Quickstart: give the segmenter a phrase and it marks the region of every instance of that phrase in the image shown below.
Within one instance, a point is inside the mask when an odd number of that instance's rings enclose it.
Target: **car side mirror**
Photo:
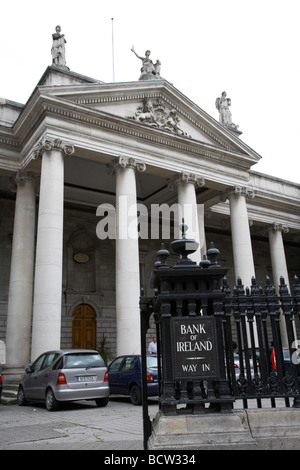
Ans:
[[[32,373],[32,371],[31,366],[29,366],[25,369],[26,373]]]

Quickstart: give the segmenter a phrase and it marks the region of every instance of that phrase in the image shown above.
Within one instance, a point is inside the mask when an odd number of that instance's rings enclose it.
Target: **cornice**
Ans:
[[[291,212],[298,216],[300,222],[299,208],[300,198],[300,191],[298,191],[298,194],[291,195],[281,193],[276,191],[276,188],[265,190],[264,191],[259,188],[255,187],[256,201],[259,201],[259,205],[267,209],[272,209],[276,206],[276,210],[285,212],[287,206]]]
[[[275,220],[277,224],[287,225],[291,231],[300,231],[300,221],[299,217],[291,212],[286,208],[282,210],[278,210],[276,206],[271,207],[267,208],[260,205],[259,201],[255,200],[255,204],[247,204],[247,212],[249,220],[251,220],[251,224],[256,225],[263,226],[272,225]],[[217,214],[230,216],[230,208],[229,204],[224,202],[220,202],[210,208],[210,211]]]
[[[18,151],[20,151],[20,146],[18,140],[13,137],[15,136],[8,136],[2,135],[1,128],[0,130],[0,145],[2,145],[5,147],[10,147]]]
[[[1,126],[0,124],[0,144],[4,146],[8,146],[13,148],[14,149],[19,149],[19,144],[18,140],[15,136],[15,134],[13,128],[11,127]]]

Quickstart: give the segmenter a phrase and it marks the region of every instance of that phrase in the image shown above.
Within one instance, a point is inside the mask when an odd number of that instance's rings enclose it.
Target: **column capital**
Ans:
[[[37,175],[33,172],[28,171],[24,170],[18,170],[14,175],[10,177],[10,183],[13,189],[16,189],[19,183],[22,183],[26,181],[32,181],[35,185],[38,180],[38,179]]]
[[[273,222],[273,223],[268,225],[267,227],[268,231],[280,232],[284,233],[288,233],[289,232],[289,228],[288,225],[277,222]]]
[[[232,196],[242,196],[247,197],[252,200],[255,196],[255,192],[252,188],[248,188],[244,186],[238,186],[236,185],[223,191],[220,196],[221,201],[224,202]]]
[[[177,186],[180,184],[192,184],[196,187],[202,187],[205,185],[205,181],[203,177],[192,173],[182,172],[181,173],[176,175],[170,179],[168,181],[168,187],[171,191],[172,190]]]
[[[74,145],[69,142],[62,141],[61,139],[52,139],[45,137],[37,144],[37,145],[33,150],[33,157],[31,157],[35,160],[39,158],[41,158],[42,154],[46,151],[55,150],[60,150],[64,155],[68,156],[73,154],[75,150],[74,149]]]
[[[144,172],[146,169],[146,165],[144,161],[136,159],[131,157],[119,156],[119,157],[115,159],[113,163],[107,165],[107,171],[109,175],[112,175],[116,173],[117,169],[122,168],[130,168],[135,170],[139,172]]]

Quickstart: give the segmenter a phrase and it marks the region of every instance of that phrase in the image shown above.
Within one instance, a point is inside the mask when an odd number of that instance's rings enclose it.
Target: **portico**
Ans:
[[[9,259],[10,279],[6,310],[2,315],[8,321],[4,337],[8,367],[19,368],[45,350],[62,346],[71,347],[72,313],[79,304],[90,304],[96,313],[98,333],[108,336],[114,354],[139,353],[139,304],[140,287],[153,267],[157,244],[152,249],[152,239],[140,240],[136,205],[143,204],[149,211],[152,204],[178,204],[193,235],[200,244],[195,260],[199,263],[206,251],[206,244],[217,238],[227,247],[221,253],[233,252],[226,261],[232,268],[232,278],[240,277],[245,285],[249,287],[252,275],[258,277],[267,274],[257,265],[259,243],[270,244],[271,274],[276,280],[280,275],[289,276],[295,269],[288,270],[283,238],[287,236],[291,247],[289,261],[300,251],[296,236],[300,228],[298,208],[300,197],[299,186],[287,182],[284,187],[277,179],[255,173],[252,167],[261,157],[243,142],[238,135],[222,125],[183,95],[166,80],[156,80],[106,84],[53,65],[47,69],[25,107],[13,107],[19,114],[14,127],[0,127],[2,139],[0,165],[5,193],[5,180],[17,174],[17,183],[12,250]],[[115,237],[100,240],[96,234],[97,206],[107,204],[115,208]],[[153,111],[151,119],[145,115],[145,101]],[[275,230],[274,223],[289,230]],[[81,233],[76,245],[73,233]],[[281,203],[274,207],[274,194]],[[124,200],[130,212],[124,213]],[[254,238],[256,242],[256,256],[253,246]]]

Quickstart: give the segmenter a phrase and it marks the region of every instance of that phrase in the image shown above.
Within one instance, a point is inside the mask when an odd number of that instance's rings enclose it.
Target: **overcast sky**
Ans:
[[[0,0],[0,65],[0,97],[25,103],[51,60],[52,34],[59,23],[67,41],[66,48],[67,66],[73,71],[107,82],[113,82],[113,50],[114,54],[114,77],[116,82],[134,81],[139,79],[141,63],[130,50],[133,44],[138,54],[144,56],[146,49],[150,49],[152,61],[161,60],[161,75],[201,108],[217,120],[219,115],[215,105],[216,99],[224,90],[231,99],[232,120],[244,134],[239,138],[256,151],[263,159],[251,169],[264,173],[300,183],[300,116],[298,99],[300,83],[300,0],[292,0],[154,0],[147,2],[132,0],[61,0],[57,2],[34,0]]]

